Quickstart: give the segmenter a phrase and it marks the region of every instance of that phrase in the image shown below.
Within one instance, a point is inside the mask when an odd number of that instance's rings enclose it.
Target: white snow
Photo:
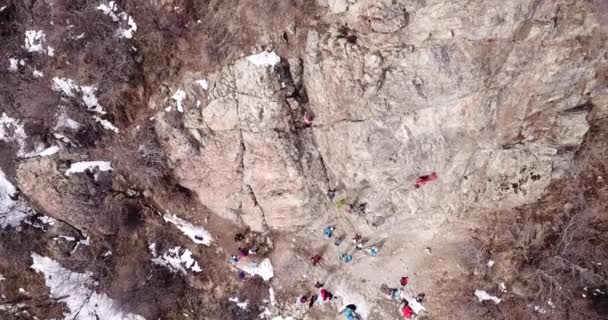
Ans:
[[[204,90],[208,90],[208,81],[205,79],[199,79],[201,80],[196,80],[195,83],[196,83]]]
[[[186,98],[186,94],[183,90],[179,89],[178,89],[171,98],[172,99],[177,102],[176,103],[177,107],[177,111],[182,112],[183,112],[183,106],[182,101]]]
[[[50,217],[42,215],[40,215],[35,217],[35,219],[27,220],[23,222],[37,229],[41,229],[42,231],[46,231],[46,229],[44,225],[53,225],[58,221]]]
[[[44,75],[41,71],[34,69],[32,73],[32,76],[35,78],[40,78],[44,76]]]
[[[17,198],[18,194],[17,190],[11,182],[6,179],[4,172],[0,170],[0,229],[3,229],[7,227],[11,227],[17,230],[21,230],[20,224],[33,213],[31,209],[27,207],[23,201]]]
[[[112,255],[113,254],[111,250],[106,251],[103,255],[103,257],[107,257]]]
[[[113,171],[110,162],[106,161],[85,161],[83,162],[78,162],[72,163],[69,169],[64,173],[68,176],[73,173],[81,173],[87,170],[92,170],[93,168],[97,168],[101,171]]]
[[[80,89],[82,93],[82,99],[89,111],[93,111],[103,115],[106,114],[103,107],[99,103],[97,97],[96,98],[97,87],[93,85],[94,86],[81,86]]]
[[[37,219],[41,222],[45,224],[52,225],[54,225],[57,221],[57,220],[51,217],[47,216],[41,216]]]
[[[98,99],[96,95],[97,91],[97,87],[95,85],[87,86],[88,85],[79,86],[74,80],[66,78],[54,77],[52,89],[56,91],[60,92],[69,97],[75,97],[77,93],[81,93],[83,102],[86,106],[88,111],[92,111],[102,115],[108,114],[99,103]],[[109,121],[96,116],[94,116],[95,121],[100,123],[103,127],[116,133],[120,131]],[[68,126],[74,129],[78,129],[73,126]]]
[[[27,30],[25,33],[25,41],[24,48],[29,52],[44,52],[44,44],[46,41],[46,37],[45,33],[41,30]]]
[[[197,244],[203,244],[209,246],[213,239],[210,233],[202,227],[193,225],[193,224],[185,220],[178,217],[174,214],[165,214],[163,217],[164,220],[173,224],[187,236],[192,239],[193,242]]]
[[[490,259],[487,263],[488,268],[492,268],[495,263],[495,261],[491,260]]]
[[[17,156],[22,157],[26,156],[25,149],[25,140],[27,136],[25,132],[23,124],[18,120],[7,116],[4,112],[0,118],[0,140],[9,143],[16,143],[19,147],[17,152]]]
[[[125,38],[130,39],[133,37],[133,33],[137,30],[137,26],[133,18],[126,13],[121,11],[116,4],[115,1],[109,1],[107,5],[102,3],[96,8],[104,14],[109,16],[114,22],[118,22],[121,26],[116,30],[116,35],[120,38]]]
[[[271,311],[267,308],[269,307],[265,307],[263,312],[260,313],[258,317],[258,318],[263,319],[265,319],[271,315],[272,315]]]
[[[507,289],[505,283],[501,281],[499,284],[499,287],[500,291],[504,293],[505,292],[507,292]]]
[[[9,66],[8,70],[12,72],[14,72],[18,71],[19,59],[11,58],[9,58]]]
[[[116,133],[119,133],[119,129],[113,125],[110,121],[103,119],[97,116],[93,116],[96,122],[100,123],[105,129],[112,131]]]
[[[156,244],[152,243],[149,248],[153,257],[152,262],[155,264],[160,265],[166,267],[173,272],[180,272],[185,275],[187,272],[189,270],[196,273],[202,271],[198,263],[192,256],[192,252],[187,249],[184,249],[178,246],[168,250],[159,257],[156,248]]]
[[[270,52],[266,51],[264,51],[260,53],[255,55],[248,56],[247,59],[248,61],[257,66],[274,66],[279,63],[281,59],[274,51]]]
[[[277,305],[276,295],[275,294],[274,290],[272,286],[270,286],[269,289],[269,296],[272,307],[273,306]]]
[[[53,47],[49,46],[47,46],[47,52],[48,56],[54,56],[55,49]]]
[[[240,302],[239,298],[235,297],[231,298],[229,298],[229,301],[233,302],[240,308],[244,310],[247,310],[248,306],[248,300],[243,301],[245,302]]]
[[[56,124],[54,128],[56,130],[59,128],[67,128],[75,130],[79,129],[81,125],[77,122],[70,118],[64,113],[61,113],[58,118]]]
[[[269,280],[274,276],[273,267],[270,258],[265,258],[262,262],[258,264],[253,262],[240,262],[235,266],[239,269],[253,276],[258,275],[265,281]]]
[[[55,91],[61,92],[65,95],[69,97],[74,97],[76,93],[80,91],[79,87],[74,80],[66,78],[58,77],[53,77],[52,82],[53,80],[52,89]]]
[[[24,158],[39,157],[37,156],[43,157],[52,155],[56,153],[60,150],[58,146],[49,146],[51,147],[40,149],[39,151],[38,149],[27,154],[23,156]]]
[[[534,306],[534,311],[539,313],[542,314],[546,314],[547,312],[547,310],[542,307],[538,306]]]
[[[91,287],[98,285],[92,278],[92,273],[78,273],[64,268],[58,263],[50,258],[41,256],[32,252],[33,265],[30,267],[37,272],[43,274],[47,286],[50,290],[50,296],[60,301],[66,303],[68,311],[64,315],[66,319],[81,320],[95,320],[99,319],[110,320],[144,320],[146,319],[136,314],[126,313],[121,311],[116,303],[106,295],[95,292]]]
[[[110,16],[110,18],[114,21],[118,21],[119,19],[114,12],[118,10],[116,6],[114,1],[110,1],[108,5],[102,3],[96,8],[106,15]]]
[[[128,16],[127,21],[128,28],[124,29],[124,28],[119,29],[119,34],[121,34],[124,38],[131,39],[133,36],[133,34],[136,30],[137,32],[137,26],[134,20],[131,16]]]
[[[6,5],[1,7],[0,8],[0,12],[4,11],[7,7]]]
[[[493,296],[487,293],[486,291],[482,290],[476,289],[474,295],[478,298],[479,302],[484,302],[482,301],[490,300],[497,304],[501,302],[501,299],[495,296]]]
[[[60,235],[55,238],[56,239],[62,239],[68,242],[75,242],[77,238],[69,236]]]

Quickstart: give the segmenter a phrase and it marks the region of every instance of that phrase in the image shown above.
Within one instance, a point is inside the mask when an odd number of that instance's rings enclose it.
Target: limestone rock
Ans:
[[[323,193],[337,187],[352,203],[365,204],[362,213],[369,224],[376,226],[397,215],[407,214],[414,219],[425,219],[430,215],[459,214],[473,208],[509,208],[538,200],[551,180],[565,175],[571,160],[588,129],[587,117],[602,117],[601,108],[584,108],[591,100],[604,105],[605,87],[595,74],[606,62],[606,47],[592,45],[607,39],[595,31],[599,23],[580,2],[561,6],[552,2],[531,3],[483,1],[474,2],[339,1],[318,1],[328,7],[336,24],[327,29],[313,28],[309,31],[303,57],[289,57],[287,66],[258,66],[243,58],[209,76],[213,84],[199,118],[185,119],[190,136],[202,145],[188,148],[189,140],[167,130],[172,146],[166,146],[176,163],[179,177],[198,194],[203,203],[226,216],[241,214],[245,223],[274,228],[297,227],[311,221],[330,205]],[[416,189],[416,178],[436,171],[440,179]],[[306,109],[315,115],[311,128],[302,129],[298,116]],[[347,39],[339,34],[344,25],[355,37]],[[305,91],[306,100],[294,95]]]

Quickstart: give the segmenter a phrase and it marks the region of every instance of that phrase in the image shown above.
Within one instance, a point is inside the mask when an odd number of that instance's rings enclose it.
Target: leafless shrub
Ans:
[[[466,243],[463,250],[462,257],[466,266],[472,270],[475,275],[485,275],[488,270],[488,263],[490,256],[487,246],[479,239],[472,239]]]

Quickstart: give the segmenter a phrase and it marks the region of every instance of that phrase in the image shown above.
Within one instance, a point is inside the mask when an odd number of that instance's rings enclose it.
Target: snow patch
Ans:
[[[66,177],[74,173],[81,173],[87,170],[91,170],[97,167],[99,171],[113,171],[110,162],[106,161],[85,161],[83,162],[78,162],[72,163],[69,169],[65,173]]]
[[[74,80],[66,78],[58,77],[53,77],[52,82],[53,80],[52,88],[54,91],[61,92],[65,95],[69,97],[74,97],[76,93],[80,91],[79,87]]]
[[[42,216],[38,217],[38,220],[43,223],[49,225],[54,225],[57,221],[57,220],[51,217],[47,216]]]
[[[53,83],[52,88],[54,91],[61,92],[65,95],[69,97],[75,97],[77,93],[82,93],[82,101],[86,106],[88,110],[98,113],[102,115],[107,114],[103,107],[99,103],[97,96],[96,98],[97,88],[95,85],[87,86],[86,85],[80,86],[73,80],[68,78],[56,77],[52,78]]]
[[[7,180],[4,172],[0,170],[0,230],[9,227],[15,228],[17,231],[21,231],[21,223],[27,218],[33,214],[33,212],[22,200],[18,198],[18,194],[17,190],[11,182]]]
[[[23,61],[22,59],[10,58],[9,59],[9,65],[8,70],[12,72],[14,72],[18,71],[18,67],[20,63],[21,65]]]
[[[52,155],[58,152],[61,149],[57,146],[52,146],[50,147],[37,149],[31,152],[24,155],[24,158],[38,157],[38,156],[43,157]]]
[[[243,301],[245,302],[240,302],[239,298],[235,297],[231,298],[229,298],[229,301],[234,302],[237,306],[243,310],[247,310],[248,306],[248,300]]]
[[[96,95],[97,91],[97,87],[95,85],[87,86],[88,85],[79,86],[74,80],[65,78],[55,77],[53,79],[53,90],[60,92],[69,97],[75,97],[79,93],[81,94],[83,103],[86,105],[88,111],[92,111],[102,115],[108,114],[99,103],[98,99]],[[119,129],[113,125],[110,121],[97,116],[93,116],[96,122],[100,123],[105,129],[118,133],[119,133]]]
[[[96,122],[100,123],[105,129],[112,131],[116,133],[119,133],[119,129],[113,125],[110,121],[103,119],[97,116],[93,116]]]
[[[265,67],[270,66],[274,66],[278,64],[281,60],[281,59],[274,51],[268,52],[269,51],[264,51],[260,53],[255,55],[248,56],[246,59],[253,64],[257,66],[261,66]]]
[[[27,30],[25,33],[25,41],[24,48],[29,52],[41,52],[45,51],[44,48],[44,44],[46,41],[46,37],[45,33],[41,30]]]
[[[24,223],[29,225],[37,229],[41,229],[42,231],[46,231],[45,225],[49,225],[51,226],[53,225],[58,221],[50,217],[42,215],[37,215],[31,219],[25,220]]]
[[[78,273],[64,268],[58,263],[50,258],[41,256],[32,252],[33,265],[30,267],[37,272],[43,274],[46,285],[50,290],[50,296],[60,301],[66,303],[68,311],[64,315],[66,319],[83,320],[95,320],[99,319],[116,320],[145,320],[145,318],[135,314],[122,312],[114,301],[106,295],[95,292],[91,287],[96,286],[96,282],[92,280],[93,275],[89,272],[85,273]]]
[[[478,298],[479,302],[484,302],[482,301],[490,300],[494,302],[495,304],[499,304],[501,301],[501,299],[495,296],[493,296],[487,293],[486,291],[482,290],[476,289],[474,295]]]
[[[79,123],[70,118],[65,114],[61,113],[58,118],[56,124],[54,128],[54,130],[56,130],[60,128],[67,128],[75,130],[78,130],[81,126]]]
[[[82,93],[82,99],[89,111],[92,111],[103,115],[106,114],[103,107],[100,105],[96,96],[97,88],[96,86],[81,86],[80,89]]]
[[[213,239],[210,233],[202,227],[196,226],[189,222],[176,216],[175,214],[165,214],[163,217],[164,220],[177,226],[177,227],[182,233],[191,238],[194,243],[199,244],[203,244],[209,246]]]
[[[500,291],[504,293],[505,292],[507,292],[507,289],[505,283],[501,281],[498,286],[499,286]]]
[[[149,247],[151,253],[153,257],[152,263],[166,267],[173,272],[179,272],[186,275],[188,270],[197,273],[202,271],[197,261],[192,257],[192,253],[190,250],[182,248],[178,246],[168,250],[160,256],[158,254],[156,248],[156,243],[152,243]]]
[[[545,314],[549,313],[548,312],[546,309],[540,306],[535,305],[534,307],[534,311],[544,315]]]
[[[104,14],[108,16],[115,22],[119,23],[119,27],[115,33],[117,37],[131,39],[135,31],[137,31],[137,26],[133,18],[126,13],[120,10],[115,2],[116,1],[109,1],[108,4],[101,4],[96,8]]]
[[[16,143],[20,146],[16,154],[20,157],[23,157],[25,154],[25,140],[27,136],[24,130],[23,124],[18,120],[13,118],[8,117],[4,112],[0,118],[0,140],[9,143]]]
[[[204,90],[208,90],[208,81],[205,79],[199,79],[201,80],[196,80],[195,83],[196,83]]]
[[[44,75],[41,71],[34,69],[32,73],[32,76],[35,78],[42,78]]]
[[[182,103],[185,98],[186,98],[186,94],[183,90],[179,89],[178,89],[171,98],[172,100],[176,101],[177,109],[178,112],[183,112],[183,105]]]
[[[277,304],[276,295],[274,291],[273,287],[269,287],[269,295],[270,301],[272,306],[276,306]]]
[[[237,268],[253,276],[258,275],[265,281],[269,280],[274,276],[273,267],[270,258],[265,258],[261,263],[249,262],[250,263],[244,262],[240,263],[236,265]]]

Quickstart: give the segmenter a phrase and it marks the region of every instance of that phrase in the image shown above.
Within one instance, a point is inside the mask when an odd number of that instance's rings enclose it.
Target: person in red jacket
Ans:
[[[401,286],[406,286],[408,282],[409,278],[407,276],[403,276],[402,278],[401,276],[400,282]]]
[[[322,257],[319,255],[313,255],[315,256],[311,257],[311,263],[314,267],[315,266],[321,261]]]
[[[420,176],[420,177],[416,179],[415,188],[418,188],[425,184],[438,179],[438,176],[436,172],[432,172],[431,174],[427,175]]]
[[[411,319],[414,313],[412,308],[410,307],[408,302],[406,301],[408,300],[403,300],[401,305],[400,310],[405,320],[406,319]]]
[[[322,299],[322,302],[326,302],[332,299],[333,298],[333,294],[327,290],[323,288],[320,291],[320,295]]]

